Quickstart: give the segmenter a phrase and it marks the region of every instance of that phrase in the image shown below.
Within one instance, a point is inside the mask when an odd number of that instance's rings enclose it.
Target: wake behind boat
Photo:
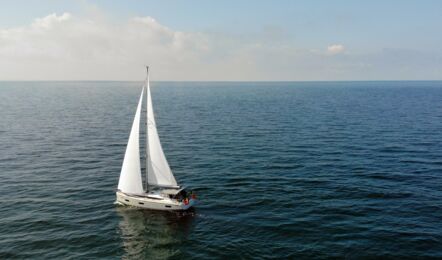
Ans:
[[[195,205],[195,194],[186,192],[185,189],[178,185],[166,158],[161,145],[155,122],[149,82],[149,72],[147,66],[147,77],[140,96],[124,158],[116,194],[118,204],[133,206],[146,209],[165,210],[186,210]],[[143,188],[142,180],[139,145],[141,109],[145,88],[146,90],[146,107],[147,113],[146,130],[147,134],[146,139],[146,181],[145,188]]]

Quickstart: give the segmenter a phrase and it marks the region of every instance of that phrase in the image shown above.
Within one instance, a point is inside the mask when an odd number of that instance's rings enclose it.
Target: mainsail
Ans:
[[[147,174],[148,184],[152,186],[174,187],[178,186],[176,181],[170,168],[162,148],[156,126],[155,121],[153,108],[150,89],[149,80],[149,74],[146,81],[147,93],[147,126],[148,149]]]
[[[125,193],[132,194],[141,194],[144,192],[143,190],[140,164],[139,141],[140,115],[143,96],[144,89],[143,89],[140,97],[135,116],[130,134],[128,143],[125,154],[120,176],[118,187],[119,190]]]

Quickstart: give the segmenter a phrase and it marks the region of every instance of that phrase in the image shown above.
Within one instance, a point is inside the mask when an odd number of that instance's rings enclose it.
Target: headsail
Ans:
[[[149,81],[149,74],[146,79],[147,95],[147,106],[148,148],[148,173],[147,171],[149,185],[157,186],[172,187],[177,187],[177,183],[174,177],[166,158],[161,145],[155,122],[154,114],[151,96]]]
[[[125,193],[134,194],[141,194],[144,192],[143,190],[140,163],[139,140],[140,118],[141,108],[144,90],[143,88],[139,101],[133,123],[128,142],[121,171],[118,187],[119,190]]]

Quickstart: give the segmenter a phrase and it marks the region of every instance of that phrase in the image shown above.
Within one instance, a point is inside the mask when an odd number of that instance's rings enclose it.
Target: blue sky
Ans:
[[[136,80],[141,73],[136,70],[142,63],[150,63],[158,69],[157,79],[166,80],[361,80],[442,79],[442,1],[357,1],[333,1],[329,0],[291,1],[286,0],[272,1],[227,0],[221,1],[70,1],[40,0],[22,1],[2,1],[0,12],[0,59],[0,79],[24,79],[17,70],[29,70],[37,64],[42,63],[41,68],[31,74],[30,79],[107,79]],[[117,65],[113,67],[108,63],[111,56]],[[44,24],[36,25],[37,19],[46,19]],[[175,72],[185,64],[189,69]],[[25,55],[17,50],[18,46],[26,50]],[[56,76],[50,74],[54,69],[61,72]],[[95,27],[88,28],[86,24],[92,21]],[[88,45],[80,39],[92,39]],[[54,46],[52,50],[47,49],[48,45]],[[71,71],[73,76],[61,68]],[[131,44],[130,39],[139,41]],[[142,36],[132,38],[134,34]],[[22,41],[30,42],[24,45]]]

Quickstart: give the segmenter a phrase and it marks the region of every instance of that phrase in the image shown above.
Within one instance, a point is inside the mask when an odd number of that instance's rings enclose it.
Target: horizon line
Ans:
[[[379,79],[377,80],[151,80],[151,82],[190,82],[188,83],[197,82],[208,82],[219,83],[223,82],[238,83],[252,82],[261,83],[276,83],[299,82],[417,82],[442,81],[442,79]],[[135,82],[142,82],[145,80],[95,80],[97,79],[89,80],[1,80],[0,78],[0,82]]]

